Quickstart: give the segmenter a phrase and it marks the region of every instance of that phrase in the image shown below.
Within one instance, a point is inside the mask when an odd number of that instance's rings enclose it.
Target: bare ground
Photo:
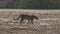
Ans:
[[[11,12],[13,11],[9,12],[5,11],[7,12],[3,11],[1,11],[0,14],[0,34],[60,34],[60,12],[37,12],[39,11],[35,12],[27,12],[25,11],[26,12],[20,11],[15,11]],[[38,16],[39,19],[37,20],[34,19],[34,24],[27,24],[26,21],[21,24],[20,25],[20,20],[13,20],[13,17],[16,17],[21,14],[25,14]]]

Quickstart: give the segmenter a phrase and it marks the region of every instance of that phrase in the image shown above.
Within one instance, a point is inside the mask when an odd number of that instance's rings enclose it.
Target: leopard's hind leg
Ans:
[[[31,19],[31,23],[33,24],[33,19]]]
[[[21,17],[20,23],[22,23],[24,19],[22,18]]]

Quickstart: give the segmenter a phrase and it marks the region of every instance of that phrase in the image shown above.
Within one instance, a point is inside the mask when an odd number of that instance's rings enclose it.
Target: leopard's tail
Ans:
[[[13,17],[13,20],[19,20],[20,16],[16,17],[18,18]]]

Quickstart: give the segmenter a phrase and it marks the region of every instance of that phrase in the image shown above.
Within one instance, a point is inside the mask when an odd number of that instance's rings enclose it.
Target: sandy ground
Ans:
[[[0,34],[60,34],[60,12],[58,11],[59,12],[55,11],[55,13],[52,9],[52,11],[48,10],[50,11],[46,10],[45,11],[43,10],[34,10],[30,11],[32,10],[25,11],[27,10],[23,11],[24,10],[19,11],[7,10],[9,11],[4,10],[6,11],[0,10]],[[26,22],[28,21],[25,21],[21,24],[20,25],[20,20],[13,20],[13,17],[15,17],[15,18],[19,15],[21,14],[25,14],[38,16],[39,19],[38,20],[34,19],[34,24],[29,24],[31,23],[27,24]]]

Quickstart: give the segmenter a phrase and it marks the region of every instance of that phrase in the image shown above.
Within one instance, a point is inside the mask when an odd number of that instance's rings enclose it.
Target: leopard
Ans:
[[[18,16],[18,18],[14,19],[16,18],[12,18],[15,20],[19,20],[20,17],[21,18],[20,21],[21,24],[24,20],[28,20],[28,23],[32,23],[33,25],[33,19],[37,19],[38,21],[38,17],[33,15],[22,14]]]

